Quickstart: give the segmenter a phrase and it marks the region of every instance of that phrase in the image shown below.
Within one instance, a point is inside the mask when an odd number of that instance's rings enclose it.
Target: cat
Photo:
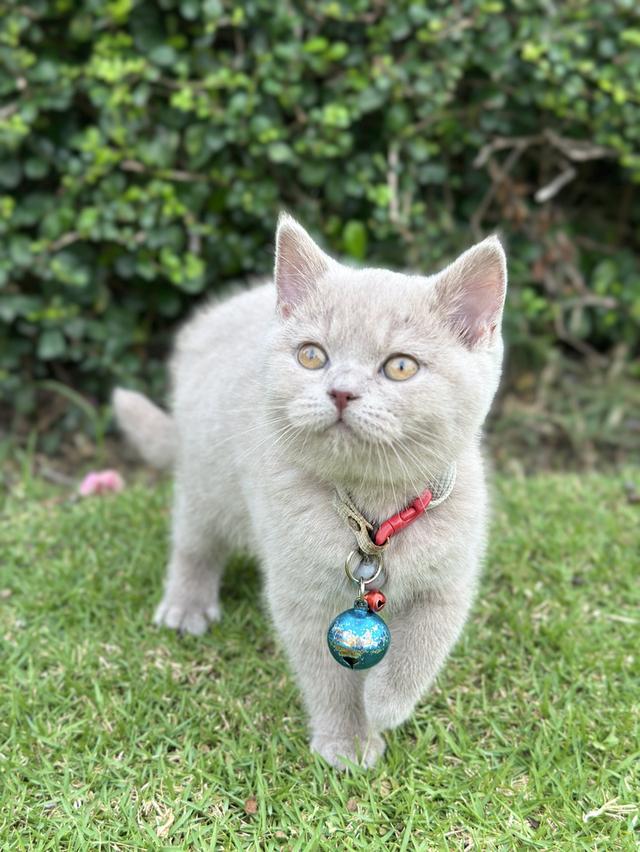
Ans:
[[[155,624],[198,635],[220,618],[218,587],[229,553],[240,548],[259,557],[270,613],[300,687],[309,717],[312,750],[340,769],[352,762],[371,767],[385,750],[384,731],[402,725],[425,694],[461,632],[474,597],[487,537],[488,504],[480,434],[500,379],[503,351],[501,323],[507,280],[505,253],[495,235],[472,247],[442,271],[428,277],[373,268],[354,269],[330,257],[291,216],[282,213],[277,226],[274,282],[266,282],[205,307],[179,331],[171,360],[172,414],[168,415],[139,393],[117,388],[113,403],[120,427],[146,460],[160,468],[173,468],[175,480],[170,557],[164,594],[155,614]],[[346,555],[355,547],[353,533],[334,508],[335,488],[344,489],[365,518],[378,523],[404,507],[455,462],[458,474],[450,496],[391,540],[384,555],[386,615],[393,639],[385,658],[374,668],[360,672],[341,667],[329,654],[325,634],[333,617],[353,604],[357,589],[343,571]]]

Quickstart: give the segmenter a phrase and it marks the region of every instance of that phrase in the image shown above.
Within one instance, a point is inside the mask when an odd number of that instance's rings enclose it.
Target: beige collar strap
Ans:
[[[336,488],[334,499],[334,507],[339,515],[343,518],[355,537],[360,551],[364,554],[370,556],[380,556],[388,545],[390,539],[379,545],[372,539],[373,526],[359,511],[346,491],[340,488]],[[449,496],[453,490],[456,479],[456,464],[452,463],[442,475],[428,484],[428,490],[432,495],[425,511],[435,508],[443,503]]]

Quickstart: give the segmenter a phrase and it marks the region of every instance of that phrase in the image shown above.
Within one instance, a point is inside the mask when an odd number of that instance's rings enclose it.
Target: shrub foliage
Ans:
[[[640,217],[637,183],[640,178],[640,14],[634,0],[472,0],[421,2],[366,0],[275,3],[264,0],[37,0],[6,6],[0,19],[0,369],[5,396],[23,413],[34,407],[35,390],[45,379],[72,385],[93,398],[104,399],[114,381],[158,381],[169,328],[200,298],[232,280],[270,271],[273,226],[278,210],[288,207],[333,250],[355,259],[432,271],[473,240],[498,228],[508,242],[512,285],[507,316],[513,363],[540,364],[558,346],[601,363],[637,347],[640,316],[640,270],[636,254]]]

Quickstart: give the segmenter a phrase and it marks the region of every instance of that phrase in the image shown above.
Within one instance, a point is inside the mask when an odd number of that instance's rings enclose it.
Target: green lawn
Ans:
[[[120,495],[75,502],[32,483],[21,486],[6,501],[0,529],[0,849],[278,849],[636,849],[640,838],[639,701],[640,505],[628,502],[623,483],[625,478],[561,476],[498,480],[491,551],[480,596],[464,636],[434,689],[411,722],[388,737],[388,754],[373,771],[340,774],[309,754],[300,700],[261,606],[258,576],[253,566],[238,562],[230,568],[224,592],[224,621],[202,639],[182,638],[150,626],[151,615],[160,593],[166,550],[168,488],[132,487]]]

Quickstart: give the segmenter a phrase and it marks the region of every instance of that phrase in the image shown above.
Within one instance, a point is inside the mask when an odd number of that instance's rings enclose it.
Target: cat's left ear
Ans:
[[[334,262],[328,255],[323,252],[299,223],[285,212],[279,216],[276,238],[275,281],[277,292],[277,306],[282,317],[287,318],[301,301],[313,290],[316,283],[327,271]]]
[[[477,244],[465,252],[437,276],[435,284],[436,304],[457,335],[471,348],[484,344],[489,344],[499,335],[507,284],[506,256],[498,237],[492,236]]]

